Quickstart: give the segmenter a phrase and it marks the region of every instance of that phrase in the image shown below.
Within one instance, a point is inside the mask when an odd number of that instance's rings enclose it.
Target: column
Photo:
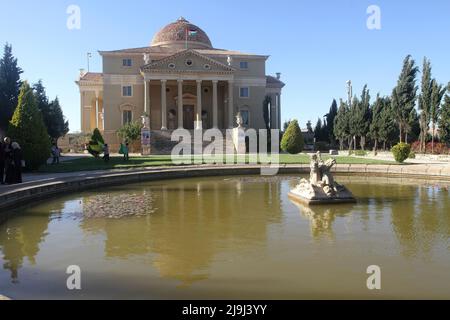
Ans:
[[[229,128],[233,128],[234,126],[233,120],[234,114],[234,100],[233,102],[234,96],[234,91],[233,93],[234,86],[234,82],[232,81],[228,81],[228,124]]]
[[[85,133],[85,127],[84,120],[85,114],[84,97],[85,94],[84,91],[80,91],[80,107],[81,113],[80,111],[81,116],[80,121],[81,119],[81,132]]]
[[[195,128],[198,130],[202,129],[202,90],[201,84],[202,86],[202,80],[197,80],[197,100],[196,119],[196,123]]]
[[[218,128],[218,81],[216,80],[211,81],[213,82],[213,128],[216,129]]]
[[[277,112],[278,124],[278,128],[276,129],[281,129],[281,93],[278,94],[277,105]]]
[[[99,126],[99,120],[98,122],[99,114],[99,92],[97,91],[95,91],[95,121],[95,125],[98,130]]]
[[[183,127],[183,80],[178,80],[178,97],[177,101],[178,107],[178,113],[177,111],[178,117],[178,127],[179,129],[183,129],[184,125]]]
[[[167,80],[161,80],[161,126],[161,130],[167,130],[167,97],[166,86]]]
[[[144,113],[148,116],[149,116],[150,104],[149,89],[150,81],[145,81],[144,79]]]

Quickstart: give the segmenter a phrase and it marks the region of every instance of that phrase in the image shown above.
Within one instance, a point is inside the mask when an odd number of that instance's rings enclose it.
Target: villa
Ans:
[[[280,79],[280,72],[275,76],[266,76],[266,62],[269,56],[252,54],[214,48],[208,36],[202,29],[181,17],[175,22],[168,25],[156,34],[148,47],[110,51],[100,51],[103,61],[103,73],[82,72],[77,82],[80,90],[81,129],[82,133],[89,133],[98,128],[112,147],[116,148],[119,142],[116,131],[128,122],[146,120],[149,125],[152,136],[167,136],[171,131],[180,128],[191,130],[215,128],[222,130],[235,126],[235,115],[241,113],[245,128],[266,129],[266,123],[263,113],[263,102],[268,95],[271,100],[269,111],[269,126],[273,129],[281,129],[281,94],[284,84]]]

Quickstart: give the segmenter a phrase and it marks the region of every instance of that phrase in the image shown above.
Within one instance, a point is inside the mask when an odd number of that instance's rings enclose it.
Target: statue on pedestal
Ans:
[[[321,153],[319,152],[311,156],[310,169],[310,180],[302,179],[295,189],[291,191],[289,195],[293,198],[309,204],[332,203],[355,202],[355,199],[350,191],[345,187],[336,183],[331,172],[332,167],[336,165],[336,159],[331,158],[325,161],[322,160]]]

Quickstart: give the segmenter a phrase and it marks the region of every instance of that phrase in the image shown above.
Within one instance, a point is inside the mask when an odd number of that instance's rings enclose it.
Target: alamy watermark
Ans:
[[[79,6],[77,5],[73,5],[73,4],[68,6],[66,10],[66,14],[68,15],[66,25],[69,30],[80,30],[81,28],[81,10]]]
[[[72,266],[67,267],[66,272],[69,276],[67,279],[66,284],[68,290],[81,290],[81,269],[79,266],[75,265],[70,265]]]
[[[367,268],[367,274],[371,275],[367,278],[367,288],[370,290],[381,290],[381,268],[376,265],[372,265]]]
[[[375,5],[370,5],[367,9],[366,13],[369,15],[366,22],[366,25],[369,30],[381,30],[381,9],[379,6]]]

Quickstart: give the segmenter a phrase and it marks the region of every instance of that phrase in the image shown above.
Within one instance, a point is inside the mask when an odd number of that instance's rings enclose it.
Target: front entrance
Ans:
[[[192,130],[194,129],[195,113],[194,106],[192,105],[184,105],[183,108],[183,125],[185,129]]]

